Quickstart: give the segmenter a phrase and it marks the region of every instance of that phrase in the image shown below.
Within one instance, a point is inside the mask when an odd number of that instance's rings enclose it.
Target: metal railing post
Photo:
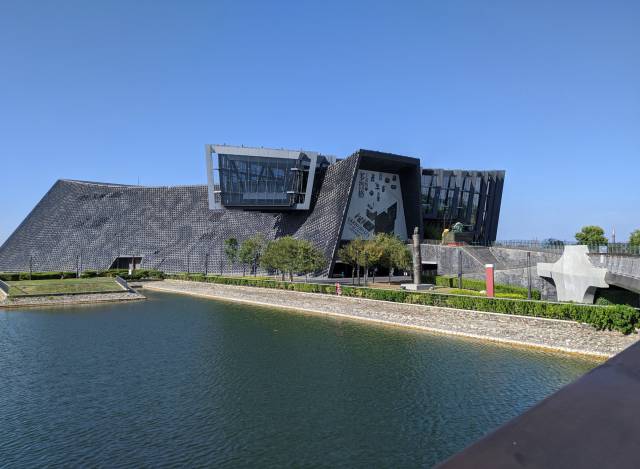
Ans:
[[[462,248],[458,248],[458,288],[460,289],[464,288],[461,286],[463,285],[462,276]]]
[[[527,297],[530,301],[532,298],[532,287],[531,266],[531,253],[529,250],[527,253],[527,266],[528,284],[528,288]]]

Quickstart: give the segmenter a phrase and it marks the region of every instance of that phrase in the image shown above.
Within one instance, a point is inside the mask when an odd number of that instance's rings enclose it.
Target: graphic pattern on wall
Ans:
[[[399,176],[395,174],[364,170],[358,170],[356,182],[350,201],[342,237],[345,240],[350,240],[360,237],[364,239],[370,239],[377,233],[394,233],[403,240],[407,239],[403,202]]]

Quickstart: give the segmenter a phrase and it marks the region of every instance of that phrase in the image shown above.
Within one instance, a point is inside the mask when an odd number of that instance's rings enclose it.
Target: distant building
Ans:
[[[496,238],[504,171],[472,171],[421,169],[419,159],[362,149],[342,160],[303,150],[280,150],[219,145],[206,145],[207,185],[160,187],[148,187],[65,180],[58,180],[0,249],[0,271],[26,271],[30,266],[37,271],[102,269],[119,267],[158,269],[169,272],[240,272],[241,265],[229,265],[224,255],[224,241],[232,237],[241,241],[259,232],[268,240],[287,235],[311,240],[330,260],[324,274],[330,276],[343,270],[335,254],[341,244],[357,237],[369,238],[380,232],[394,233],[405,240],[417,225],[425,238],[439,239],[443,230],[460,221],[477,241],[492,241]]]

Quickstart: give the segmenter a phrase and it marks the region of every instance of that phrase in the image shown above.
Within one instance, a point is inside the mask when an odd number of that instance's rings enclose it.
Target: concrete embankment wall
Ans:
[[[528,287],[527,258],[527,251],[523,250],[495,247],[490,248],[480,247],[457,247],[422,244],[421,249],[423,262],[437,264],[437,271],[439,275],[457,275],[459,270],[459,259],[461,260],[463,276],[467,278],[485,279],[485,263],[493,263],[495,267],[495,278],[497,283],[524,287]],[[534,289],[540,290],[543,299],[553,300],[557,298],[555,286],[547,280],[537,275],[536,266],[538,262],[556,262],[561,254],[555,253],[531,251],[530,260],[532,285]]]
[[[284,290],[173,280],[145,284],[144,289],[193,295],[208,298],[297,310],[317,314],[419,329],[434,332],[506,343],[546,348],[569,352],[605,357],[612,356],[637,341],[637,334],[625,336],[618,332],[608,331],[598,331],[590,325],[569,321],[418,305],[314,293],[306,293]]]

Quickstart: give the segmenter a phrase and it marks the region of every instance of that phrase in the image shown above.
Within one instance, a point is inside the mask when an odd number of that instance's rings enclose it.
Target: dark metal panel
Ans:
[[[493,204],[492,205],[487,229],[489,241],[493,241],[496,239],[500,212],[504,181],[504,172],[499,171],[495,173],[495,183]]]

